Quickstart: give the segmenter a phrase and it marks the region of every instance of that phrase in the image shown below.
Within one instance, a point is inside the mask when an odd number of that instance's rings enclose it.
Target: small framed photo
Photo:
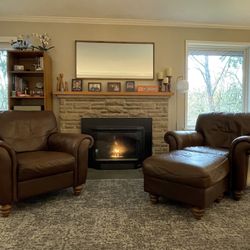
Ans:
[[[93,92],[100,92],[101,90],[101,83],[99,82],[89,82],[88,85],[88,91]]]
[[[72,89],[71,87],[72,91],[82,91],[82,79],[72,79]]]
[[[125,90],[128,92],[134,92],[135,90],[135,81],[126,81]]]
[[[110,92],[120,92],[121,90],[121,83],[119,82],[108,82],[107,85],[107,90]]]

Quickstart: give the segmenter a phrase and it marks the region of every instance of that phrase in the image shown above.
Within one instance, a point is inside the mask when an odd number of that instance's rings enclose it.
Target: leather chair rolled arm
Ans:
[[[164,137],[165,142],[169,144],[169,149],[170,151],[184,149],[182,148],[193,146],[200,146],[204,145],[204,139],[201,133],[200,133],[196,131],[170,131],[166,133]]]
[[[57,150],[71,154],[74,156],[78,156],[78,150],[81,143],[84,143],[84,140],[87,140],[88,146],[88,148],[91,148],[93,145],[93,138],[89,135],[83,134],[63,133],[54,133],[50,135],[48,139],[48,146],[49,150]]]
[[[74,156],[76,160],[75,168],[74,191],[76,195],[80,193],[80,192],[82,188],[81,182],[82,184],[86,178],[87,174],[88,164],[88,149],[92,147],[94,142],[93,138],[89,135],[84,134],[62,133],[58,133],[58,132],[50,135],[48,139],[48,146],[49,150],[54,151],[58,150],[62,152],[68,153]]]
[[[0,203],[3,204],[11,204],[12,200],[16,200],[16,194],[17,193],[12,190],[16,190],[16,179],[17,179],[16,175],[17,171],[16,154],[14,150],[6,143],[4,141],[0,140],[0,174]],[[1,210],[3,215],[7,214],[11,206],[7,205],[6,206],[2,206]]]
[[[248,158],[250,150],[250,136],[240,136],[233,140],[232,144],[230,148],[230,153],[229,157],[231,162],[232,169],[231,174],[232,183],[231,183],[234,196],[235,199],[238,200],[241,198],[244,188],[245,190],[247,179],[247,172]]]

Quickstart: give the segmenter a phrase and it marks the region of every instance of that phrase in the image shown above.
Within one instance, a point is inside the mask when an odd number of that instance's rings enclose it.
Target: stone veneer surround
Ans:
[[[68,132],[81,133],[81,128],[80,119],[84,117],[89,118],[93,117],[97,118],[128,117],[139,117],[152,118],[153,126],[152,131],[153,135],[153,154],[159,154],[167,151],[168,147],[164,141],[164,135],[168,128],[168,100],[169,96],[109,96],[63,95],[58,94],[59,102],[59,124],[61,132]]]

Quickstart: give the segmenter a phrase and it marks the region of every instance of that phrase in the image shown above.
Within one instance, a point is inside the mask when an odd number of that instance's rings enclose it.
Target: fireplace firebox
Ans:
[[[152,154],[152,118],[81,118],[81,129],[82,133],[86,133],[92,135],[94,139],[94,146],[90,149],[89,160],[89,166],[92,167],[102,169],[128,169],[140,167],[143,160]]]

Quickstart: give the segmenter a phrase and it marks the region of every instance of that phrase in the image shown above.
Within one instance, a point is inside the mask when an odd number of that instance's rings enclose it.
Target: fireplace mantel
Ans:
[[[53,94],[58,97],[75,96],[77,97],[82,96],[138,96],[136,97],[144,96],[148,96],[165,97],[169,97],[175,94],[172,92],[97,92],[79,91],[80,92],[74,91],[61,92],[57,91],[59,92],[54,92]]]
[[[168,129],[168,122],[170,118],[168,114],[168,107],[169,99],[174,93],[162,92],[153,93],[143,92],[54,92],[54,95],[58,98],[59,106],[59,123],[61,132],[66,132],[81,133],[81,118],[112,118],[116,117],[131,118],[152,118],[153,127],[152,131],[153,137],[153,154],[165,153],[168,149],[167,145],[164,140],[164,135]]]

